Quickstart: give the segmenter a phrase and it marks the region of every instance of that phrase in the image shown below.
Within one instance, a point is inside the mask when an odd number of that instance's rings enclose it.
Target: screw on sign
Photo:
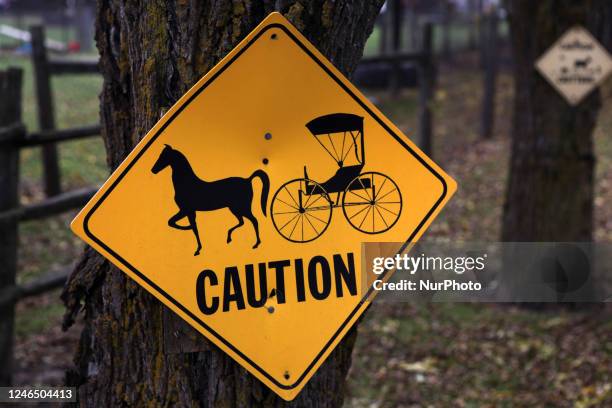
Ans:
[[[282,16],[274,12],[182,97],[146,135],[74,220],[71,227],[78,235],[283,398],[293,400],[366,308],[374,294],[367,284],[368,274],[361,269],[362,242],[416,242],[456,190],[456,183],[416,147]]]

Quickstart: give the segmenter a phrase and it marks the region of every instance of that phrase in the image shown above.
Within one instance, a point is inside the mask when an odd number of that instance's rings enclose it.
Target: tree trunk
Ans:
[[[287,404],[227,356],[166,309],[163,305],[88,247],[62,295],[68,310],[63,325],[70,326],[81,308],[85,311],[83,332],[75,358],[76,368],[67,374],[67,383],[78,386],[80,403],[84,406],[201,406],[205,407],[296,406],[341,406],[343,399],[344,385],[355,337],[355,329],[349,333],[293,403]],[[109,166],[113,170],[170,106],[268,14],[277,9],[290,20],[345,74],[350,74],[356,67],[383,0],[249,1],[160,0],[137,2],[114,0],[99,0],[97,4],[96,40],[101,56],[101,69],[104,79],[101,101],[101,119]]]
[[[582,1],[566,0],[508,0],[514,61],[515,99],[512,135],[512,154],[509,180],[503,219],[502,240],[507,241],[588,241],[592,240],[593,218],[593,186],[594,172],[593,133],[600,104],[599,91],[595,91],[576,107],[570,106],[564,99],[534,68],[535,61],[568,29],[577,24],[585,26],[595,37],[602,38],[605,0],[586,0]]]

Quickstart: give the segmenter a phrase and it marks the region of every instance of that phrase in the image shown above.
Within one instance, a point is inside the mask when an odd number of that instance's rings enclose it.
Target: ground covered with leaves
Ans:
[[[456,304],[414,305],[403,303],[380,303],[373,306],[359,329],[359,335],[350,377],[348,406],[361,407],[434,406],[508,406],[547,406],[602,407],[612,405],[612,320],[599,308],[584,313],[552,312],[532,313],[506,306]]]
[[[347,407],[413,407],[430,406],[489,407],[544,406],[601,407],[612,406],[612,307],[597,306],[580,311],[559,310],[531,311],[507,305],[379,303],[375,302],[361,323],[348,385]],[[441,71],[435,106],[435,158],[459,183],[458,191],[440,217],[435,221],[424,239],[482,242],[499,240],[509,155],[512,102],[512,80],[507,69],[503,70],[498,84],[495,135],[492,140],[479,140],[480,73],[470,64],[463,67],[445,67]],[[595,235],[597,242],[612,241],[612,85],[602,89],[603,106],[595,134],[597,157]],[[415,97],[409,91],[398,100],[381,99],[383,108],[396,115],[402,110],[417,109],[409,103]],[[412,115],[398,116],[401,127],[409,131],[417,128]]]

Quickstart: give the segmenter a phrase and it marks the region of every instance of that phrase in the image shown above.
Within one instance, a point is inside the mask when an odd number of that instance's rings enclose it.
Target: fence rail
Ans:
[[[30,133],[27,137],[16,142],[21,147],[30,147],[73,140],[91,137],[100,135],[101,129],[101,125],[91,125],[87,126],[77,127],[59,130],[53,130]]]
[[[0,145],[13,144],[14,140],[18,140],[27,133],[25,127],[22,123],[18,122],[0,128]]]
[[[81,207],[87,203],[99,188],[84,188],[71,191],[43,200],[37,203],[25,206],[21,206],[4,212],[0,212],[0,224],[15,220],[20,221],[28,221],[45,218],[63,213],[70,210]]]
[[[49,73],[52,75],[79,74],[95,74],[99,73],[98,59],[85,60],[79,59],[69,59],[63,58],[61,59],[50,59],[47,64],[48,64]]]
[[[13,305],[24,298],[36,296],[61,287],[64,285],[73,267],[68,266],[49,273],[43,277],[31,282],[21,285],[15,285],[1,289],[0,292],[0,308],[4,308],[8,306]]]

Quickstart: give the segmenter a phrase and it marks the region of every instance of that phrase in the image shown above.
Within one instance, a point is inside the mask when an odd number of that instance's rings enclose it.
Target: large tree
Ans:
[[[291,21],[344,73],[350,75],[355,68],[383,1],[360,0],[264,1],[250,0],[152,0],[146,1],[98,0],[96,37],[104,83],[101,98],[101,119],[109,166],[113,170],[170,106],[270,12],[279,10]],[[84,308],[84,327],[75,360],[77,368],[68,374],[68,382],[79,387],[80,403],[85,406],[195,406],[214,407],[283,406],[284,402],[222,352],[167,311],[163,305],[91,249],[87,249],[64,291],[63,298],[68,308],[64,326],[70,325],[80,310]],[[295,406],[341,406],[343,399],[344,381],[349,366],[355,334],[354,329],[336,349],[294,402]]]
[[[512,155],[506,202],[504,210],[502,240],[507,241],[588,241],[592,240],[593,218],[593,193],[594,171],[593,133],[600,105],[600,95],[597,90],[575,107],[570,106],[564,99],[534,68],[535,61],[568,29],[575,25],[582,25],[600,39],[604,28],[605,11],[608,0],[508,0],[514,63],[515,96],[512,135]]]

